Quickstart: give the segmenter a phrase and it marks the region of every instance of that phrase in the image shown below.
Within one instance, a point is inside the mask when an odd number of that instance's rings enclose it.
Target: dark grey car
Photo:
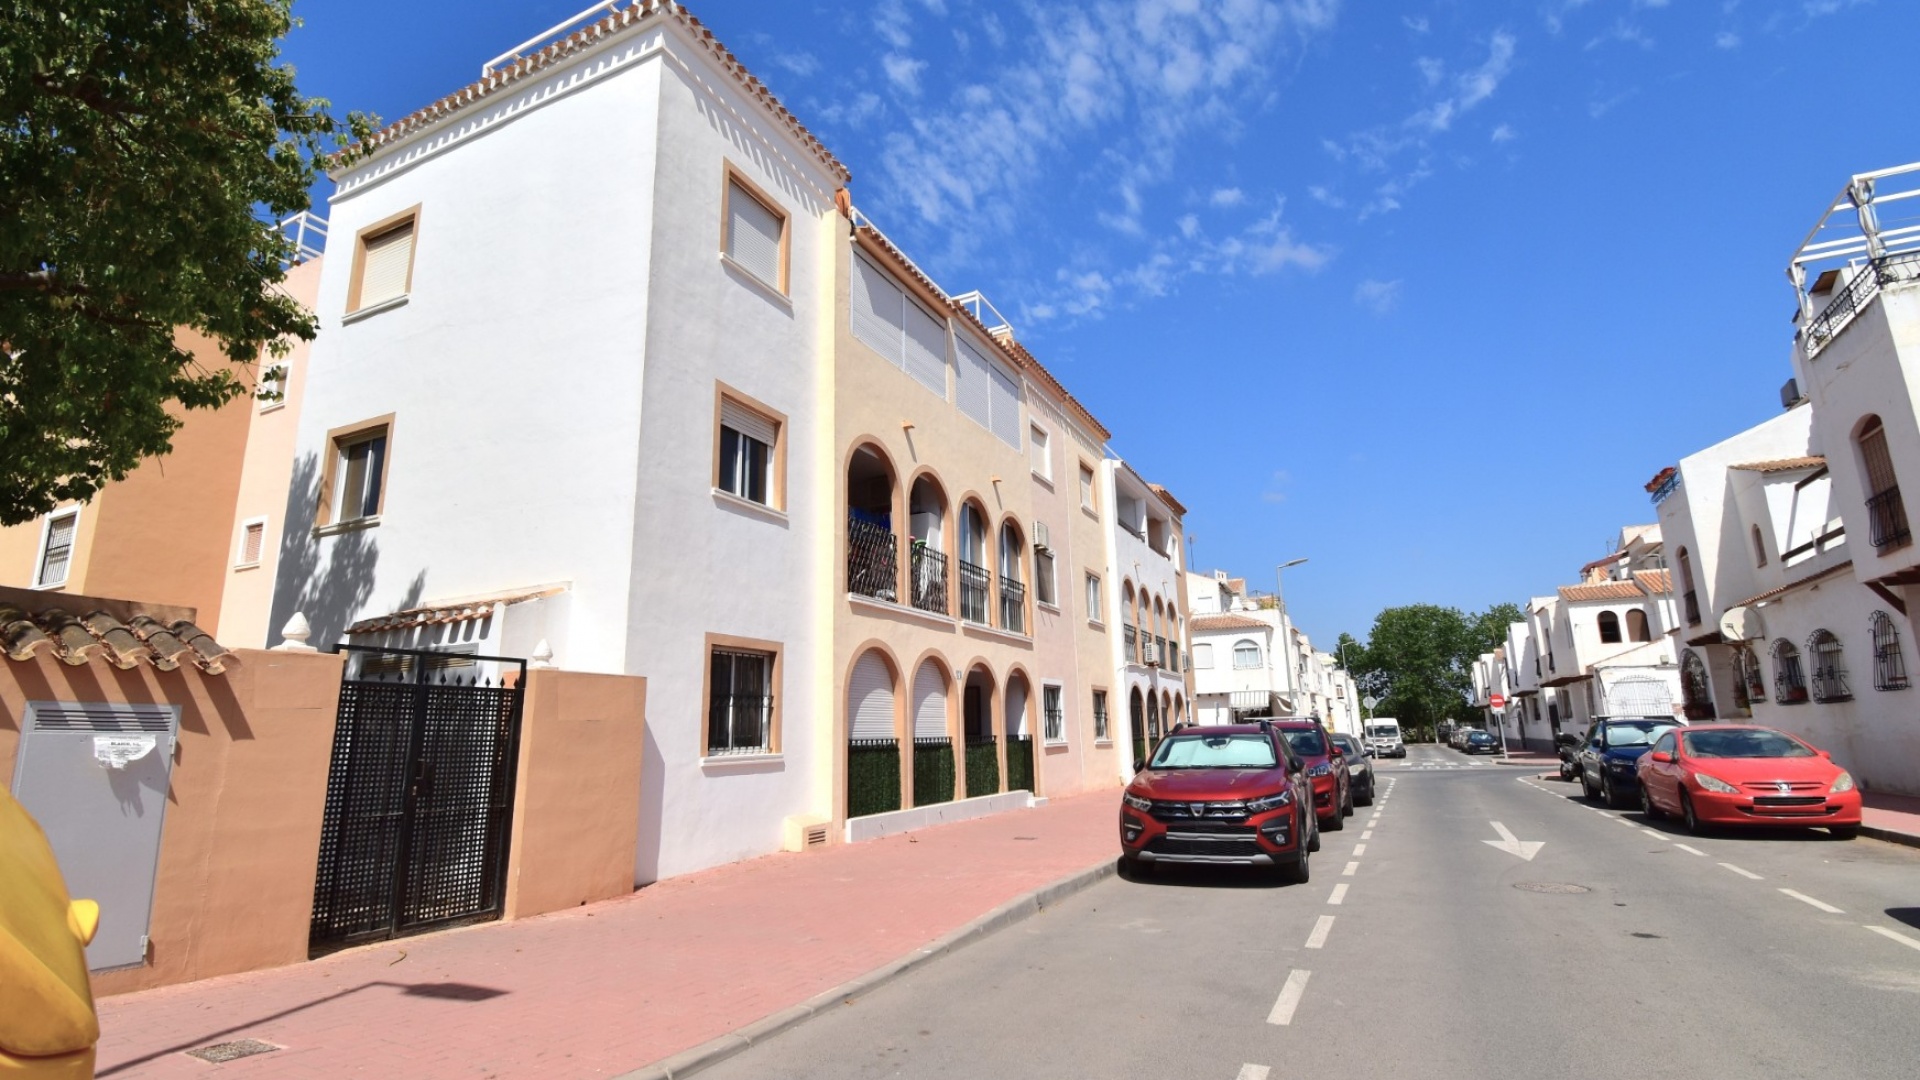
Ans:
[[[1336,733],[1330,736],[1332,742],[1340,748],[1348,765],[1350,780],[1350,789],[1353,803],[1358,806],[1370,805],[1374,800],[1375,784],[1371,758],[1358,739],[1348,734]]]

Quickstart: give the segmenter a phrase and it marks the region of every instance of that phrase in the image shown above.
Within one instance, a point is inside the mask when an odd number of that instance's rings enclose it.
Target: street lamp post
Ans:
[[[1306,563],[1309,559],[1301,557],[1276,565],[1276,609],[1278,633],[1282,640],[1282,648],[1285,659],[1285,683],[1292,697],[1294,710],[1298,712],[1300,689],[1294,686],[1294,660],[1289,622],[1284,602],[1283,573],[1285,569]]]

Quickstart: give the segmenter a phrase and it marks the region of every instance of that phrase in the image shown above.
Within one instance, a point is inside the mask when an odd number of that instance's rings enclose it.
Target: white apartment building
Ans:
[[[826,814],[818,741],[782,733],[828,711],[821,607],[834,546],[823,531],[833,483],[823,394],[834,299],[828,250],[845,224],[835,205],[848,171],[678,4],[634,3],[526,57],[494,61],[479,81],[389,126],[366,142],[366,154],[338,171],[330,211],[334,253],[324,266],[287,518],[294,540],[278,571],[274,626],[298,610],[314,625],[314,639],[540,657],[570,669],[647,675],[650,701],[637,877],[641,882],[780,848],[786,817]],[[710,723],[714,710],[752,723]]]
[[[1123,701],[1134,751],[1122,768],[1139,759],[1176,723],[1191,722],[1192,694],[1188,671],[1194,661],[1187,644],[1190,625],[1184,580],[1184,507],[1163,488],[1147,481],[1121,459],[1109,457],[1099,463],[1099,504],[1111,508],[1104,589],[1107,609],[1120,613],[1120,633],[1110,634],[1117,699]]]
[[[1331,730],[1359,735],[1361,720],[1358,689],[1336,656],[1314,649],[1310,639],[1300,631],[1274,597],[1249,593],[1245,579],[1217,572],[1188,575],[1187,586],[1193,654],[1194,719],[1201,724],[1221,724],[1258,716],[1319,716]]]

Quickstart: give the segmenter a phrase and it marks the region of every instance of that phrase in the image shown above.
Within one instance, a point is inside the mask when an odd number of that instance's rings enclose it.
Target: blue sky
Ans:
[[[1771,415],[1789,367],[1787,256],[1850,174],[1920,159],[1909,94],[1920,4],[1912,0],[1136,0],[1007,3],[696,0],[690,8],[852,168],[854,201],[951,292],[983,289],[1037,354],[1115,432],[1114,449],[1187,503],[1196,568],[1220,567],[1270,585],[1274,563],[1307,556],[1285,579],[1289,608],[1319,643],[1366,631],[1381,606],[1424,601],[1474,609],[1549,591],[1602,552],[1619,526],[1655,518],[1641,485],[1665,464]],[[395,119],[471,81],[484,60],[586,6],[583,1],[328,0],[295,5],[307,24],[286,43],[303,91]],[[365,61],[368,28],[412,48],[375,68]]]

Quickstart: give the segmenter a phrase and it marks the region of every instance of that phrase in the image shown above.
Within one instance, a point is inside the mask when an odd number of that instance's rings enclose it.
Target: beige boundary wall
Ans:
[[[321,826],[344,656],[300,651],[239,650],[227,657],[224,675],[210,675],[192,668],[163,673],[145,665],[122,671],[99,659],[72,667],[46,655],[19,662],[0,659],[0,781],[10,785],[28,701],[173,704],[181,707],[180,728],[158,861],[147,966],[95,974],[97,997],[306,961]],[[632,890],[646,682],[639,678],[548,670],[528,673],[504,917],[517,918],[626,894]]]

